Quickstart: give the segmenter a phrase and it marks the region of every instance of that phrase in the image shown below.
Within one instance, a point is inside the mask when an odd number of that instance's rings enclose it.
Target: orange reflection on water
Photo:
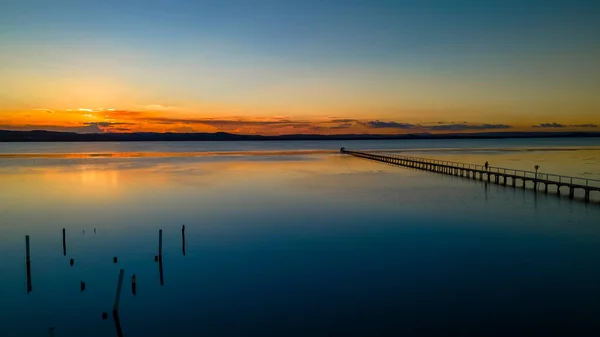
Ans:
[[[211,152],[122,152],[100,153],[4,153],[0,153],[0,159],[5,158],[9,159],[14,158],[62,158],[66,159],[81,158],[132,158],[155,157],[201,157],[224,156],[274,156],[297,155],[330,154],[338,152],[334,150],[299,150],[297,151],[233,151]]]
[[[80,174],[81,182],[81,186],[89,188],[96,188],[117,187],[119,184],[119,171],[113,171],[83,170]]]

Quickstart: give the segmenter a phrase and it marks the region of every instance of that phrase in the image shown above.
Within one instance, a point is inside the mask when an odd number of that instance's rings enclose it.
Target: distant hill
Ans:
[[[433,134],[428,133],[391,135],[385,134],[354,134],[338,135],[298,134],[274,136],[248,135],[241,135],[222,132],[212,133],[105,133],[85,134],[66,132],[58,132],[38,130],[34,131],[12,131],[0,130],[0,142],[66,142],[127,141],[258,141],[281,140],[363,140],[406,139],[475,139],[508,138],[549,138],[600,137],[600,132],[495,132],[473,133]]]

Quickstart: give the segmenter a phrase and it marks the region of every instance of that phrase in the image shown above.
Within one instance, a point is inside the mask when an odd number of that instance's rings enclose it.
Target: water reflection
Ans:
[[[159,273],[160,283],[161,286],[164,286],[164,282],[163,267],[163,259],[162,255],[159,255],[158,258]]]
[[[136,276],[134,273],[132,276],[131,283],[132,291],[132,295],[136,296],[137,292],[137,285]]]
[[[600,269],[596,266],[600,255],[599,209],[492,186],[483,181],[437,175],[335,155],[304,160],[266,161],[167,161],[162,163],[102,158],[92,164],[48,168],[48,176],[38,171],[16,175],[0,175],[0,182],[11,194],[0,194],[0,260],[3,278],[2,298],[16,305],[0,310],[8,336],[38,336],[54,325],[63,337],[123,335],[123,328],[129,337],[192,336],[203,334],[212,336],[357,335],[417,335],[420,330],[442,335],[451,329],[459,335],[469,335],[473,320],[507,335],[508,327],[521,336],[527,327],[543,334],[575,328],[574,336],[597,327]],[[36,234],[32,268],[36,271],[36,293],[23,294],[22,238],[25,233]],[[120,312],[113,313],[114,323],[100,320],[98,313],[112,304],[115,289],[114,276],[123,267],[131,278],[131,291],[122,293]],[[81,170],[118,171],[118,185],[102,177],[95,183],[81,181]],[[78,260],[78,268],[67,268],[65,234],[69,234],[69,255]],[[98,228],[97,235],[79,235],[80,228]],[[164,264],[168,266],[170,285],[164,285]],[[159,238],[157,255],[156,227],[164,230],[164,238]],[[57,234],[65,226],[62,249]],[[78,287],[82,279],[88,284],[83,294]],[[30,327],[20,324],[25,316],[31,321]],[[481,328],[478,335],[489,335]]]
[[[123,337],[123,333],[122,330],[119,316],[118,311],[113,311],[113,317],[116,329],[117,336],[119,337]]]

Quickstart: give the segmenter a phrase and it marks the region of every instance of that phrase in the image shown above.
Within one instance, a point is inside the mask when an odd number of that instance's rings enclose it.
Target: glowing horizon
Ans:
[[[249,5],[242,0],[229,0],[222,3],[173,1],[166,4],[158,0],[85,4],[79,1],[59,0],[51,7],[41,0],[10,3],[0,14],[0,105],[0,130],[47,130],[85,132],[227,132],[245,134],[328,134],[570,130],[600,131],[600,46],[596,43],[600,24],[595,18],[600,5],[576,0],[565,4],[459,0],[452,4],[437,0],[429,4],[408,0],[390,1],[380,0],[362,4],[339,1],[290,4],[266,0]]]

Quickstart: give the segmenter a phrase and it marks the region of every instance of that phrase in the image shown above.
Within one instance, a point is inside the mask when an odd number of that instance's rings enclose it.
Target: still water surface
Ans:
[[[47,336],[53,327],[55,336],[117,336],[111,312],[120,268],[126,271],[119,312],[123,336],[306,336],[539,335],[597,336],[600,320],[600,206],[519,189],[385,165],[335,153],[342,146],[354,149],[402,150],[421,156],[528,169],[534,162],[554,173],[600,178],[600,142],[595,139],[541,140],[317,142],[115,143],[0,144],[0,286],[2,336]],[[27,293],[25,258],[25,235],[31,235],[31,290]],[[159,229],[163,229],[162,284],[157,256]],[[61,229],[66,228],[67,255],[63,256]],[[131,275],[136,274],[137,294],[132,295]],[[180,226],[186,225],[185,256]],[[80,291],[80,281],[86,282],[86,290]],[[102,312],[109,312],[109,319],[102,320]]]

